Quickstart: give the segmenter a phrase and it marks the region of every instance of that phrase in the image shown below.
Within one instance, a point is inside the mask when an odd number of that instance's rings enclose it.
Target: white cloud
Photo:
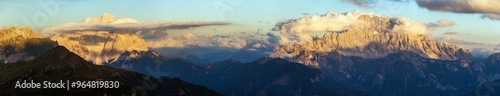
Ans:
[[[78,32],[85,31],[107,31],[117,33],[135,33],[139,31],[146,30],[152,30],[163,31],[169,29],[189,29],[194,27],[214,25],[226,25],[230,24],[229,22],[215,21],[199,21],[183,22],[165,21],[147,22],[143,22],[130,18],[123,17],[115,20],[114,16],[108,13],[105,13],[101,16],[89,17],[84,19],[82,23],[68,23],[61,25],[53,27],[48,28],[43,31],[43,36],[51,36],[57,34],[65,34]]]
[[[429,23],[428,26],[431,27],[445,27],[454,26],[455,24],[455,22],[448,20],[438,20],[437,22],[433,23]]]
[[[486,18],[490,19],[491,20],[500,20],[500,14],[484,14],[481,18],[485,19]]]
[[[272,42],[268,39],[273,38],[277,38],[275,37],[271,37],[266,35],[250,34],[235,34],[224,36],[220,35],[202,36],[197,36],[190,33],[184,33],[186,34],[174,35],[169,35],[161,38],[155,39],[146,39],[146,44],[147,42],[148,47],[155,49],[162,48],[174,48],[197,47],[210,47],[230,49],[254,48],[262,48],[273,49],[276,44],[276,42]]]
[[[471,53],[474,57],[479,58],[486,58],[492,54],[497,53],[499,53],[500,51],[500,49],[496,48],[476,48],[472,49]]]
[[[442,34],[447,35],[458,35],[460,33],[456,32],[450,32],[452,31],[448,32],[445,32]]]
[[[500,46],[491,45],[489,44],[481,43],[466,41],[462,40],[454,39],[450,36],[445,36],[443,37],[437,37],[433,38],[433,40],[454,44],[462,48],[468,49],[471,50],[471,53],[474,57],[479,58],[485,58],[494,53],[496,53],[500,52]]]
[[[373,15],[373,13],[367,13],[356,11],[345,13],[338,13],[332,12],[330,11],[323,15],[308,15],[304,17],[296,19],[291,19],[280,23],[275,26],[274,30],[276,30],[287,33],[304,33],[315,32],[336,31],[340,31],[352,27],[356,25],[356,24],[357,23],[352,21],[356,21],[358,16],[365,15]]]

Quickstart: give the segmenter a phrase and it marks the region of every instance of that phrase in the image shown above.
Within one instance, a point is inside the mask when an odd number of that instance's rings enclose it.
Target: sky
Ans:
[[[46,28],[63,24],[70,22],[82,22],[83,18],[95,16],[99,16],[106,12],[112,14],[116,17],[127,17],[142,21],[227,21],[232,23],[230,25],[208,26],[198,28],[193,34],[200,35],[227,34],[243,32],[255,32],[260,29],[265,32],[269,32],[277,22],[289,19],[294,19],[305,16],[303,14],[323,14],[329,11],[341,13],[348,12],[355,10],[366,12],[370,12],[386,16],[392,16],[408,18],[423,23],[431,23],[440,20],[446,20],[453,21],[456,25],[448,27],[439,27],[431,33],[435,37],[442,37],[444,32],[458,32],[458,35],[452,35],[452,38],[462,40],[482,43],[494,45],[499,44],[500,40],[496,40],[500,35],[500,21],[480,18],[482,14],[435,11],[420,7],[416,2],[395,2],[387,0],[373,0],[369,8],[340,0],[0,0],[0,25],[5,27],[18,26],[26,26],[35,29],[40,32]],[[185,30],[179,30],[173,33],[180,33],[185,32]]]

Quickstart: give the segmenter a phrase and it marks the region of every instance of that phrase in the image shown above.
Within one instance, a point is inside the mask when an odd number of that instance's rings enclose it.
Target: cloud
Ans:
[[[416,0],[417,4],[421,7],[422,7],[426,8],[430,10],[441,11],[451,12],[462,13],[491,13],[500,14],[500,8],[498,8],[498,5],[500,5],[500,0]]]
[[[169,35],[161,38],[155,39],[146,39],[146,44],[147,42],[148,47],[155,49],[164,48],[175,48],[198,47],[209,47],[213,48],[234,49],[238,50],[243,49],[262,48],[273,49],[277,42],[272,39],[277,38],[275,35],[265,34],[246,34],[238,33],[240,34],[222,35],[199,36],[189,33],[174,35]]]
[[[333,31],[337,31],[344,30],[353,26],[357,24],[356,23],[352,21],[356,21],[358,16],[366,14],[372,14],[370,13],[355,12],[343,13],[338,13],[332,12],[330,11],[323,15],[308,15],[302,18],[286,20],[277,24],[273,30],[288,33],[301,33],[318,32]]]
[[[433,23],[426,24],[430,27],[446,27],[453,26],[456,24],[452,21],[448,20],[438,20],[437,22]]]
[[[491,20],[500,20],[500,14],[485,14],[480,18],[484,19],[487,18]]]
[[[459,33],[457,32],[445,32],[442,34],[447,35],[459,35]]]
[[[57,34],[65,34],[83,31],[107,31],[117,33],[135,33],[139,31],[147,31],[151,30],[162,31],[169,29],[191,29],[195,27],[214,25],[226,25],[230,24],[229,22],[217,21],[198,21],[184,22],[166,21],[146,22],[142,22],[131,18],[127,18],[123,17],[115,20],[114,16],[108,13],[104,13],[102,16],[90,17],[84,19],[82,23],[68,23],[61,25],[53,27],[47,28],[43,31],[43,36],[49,36]]]
[[[480,18],[488,18],[491,20],[500,20],[500,8],[498,8],[498,5],[500,5],[500,0],[416,0],[417,4],[421,7],[431,10],[438,11],[450,12],[459,13],[477,13],[482,14],[484,15]]]
[[[486,58],[492,54],[497,53],[499,53],[500,51],[500,49],[496,48],[476,48],[472,49],[471,53],[474,57],[479,58]]]
[[[227,25],[231,23],[225,22],[221,22],[199,21],[195,21],[193,22],[152,22],[130,23],[121,23],[115,24],[117,23],[105,24],[100,24],[78,23],[69,23],[53,27],[48,28],[43,31],[44,36],[45,35],[64,34],[72,33],[80,31],[102,31],[119,32],[130,33],[134,33],[141,30],[157,30],[178,29],[187,29],[191,27],[195,27],[213,25]]]
[[[467,41],[456,39],[454,39],[450,36],[446,36],[442,37],[434,37],[433,40],[438,41],[449,43],[455,44],[461,47],[467,48],[471,49],[475,47],[492,47],[492,46],[487,44],[474,42]],[[455,32],[450,32],[453,33]]]
[[[354,4],[361,7],[366,8],[371,7],[369,5],[370,1],[373,1],[371,0],[342,0],[342,2],[346,2]]]
[[[259,34],[255,32],[237,32],[227,35],[197,35],[189,33],[179,34],[173,34],[153,39],[149,38],[145,38],[146,43],[151,50],[165,54],[175,55],[179,52],[186,52],[198,56],[199,58],[206,59],[210,61],[217,61],[222,60],[233,59],[247,62],[252,61],[258,58],[266,57],[270,55],[278,44],[278,36],[272,33],[263,34]]]
[[[471,53],[474,57],[479,58],[485,58],[494,53],[496,53],[500,52],[500,46],[498,46],[482,43],[467,41],[462,40],[454,39],[450,36],[446,36],[442,37],[434,37],[433,40],[442,42],[454,44],[462,48],[468,49],[471,50]]]
[[[385,1],[383,0],[342,0],[342,2],[352,3],[353,4],[359,6],[363,8],[371,8],[375,7],[378,3],[382,3],[379,1]],[[388,0],[386,1],[399,2],[408,2],[411,0]]]

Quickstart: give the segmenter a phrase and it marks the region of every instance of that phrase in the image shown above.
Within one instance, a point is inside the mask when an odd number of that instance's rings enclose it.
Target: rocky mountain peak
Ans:
[[[83,22],[84,23],[105,23],[103,24],[111,23],[115,21],[115,17],[111,14],[109,13],[105,13],[101,16],[89,17],[84,19]]]
[[[36,55],[37,56],[50,49],[56,46],[58,44],[46,38],[43,38],[30,28],[21,28],[15,27],[7,28],[3,27],[0,31],[0,62],[5,63],[10,63],[20,61],[24,61],[34,59]]]
[[[140,51],[140,52],[149,50],[144,40],[135,34],[128,32],[120,32],[98,31],[79,31],[68,34],[58,35],[54,35],[51,39],[58,42],[62,46],[66,47],[71,51],[88,61],[91,61],[96,64],[100,64],[112,62],[117,61],[121,54],[128,52],[136,51]],[[101,16],[89,17],[84,19],[82,23],[95,23],[99,24],[120,23],[132,23],[137,21],[128,18],[121,18],[117,20],[115,18],[112,14],[105,13]]]
[[[137,51],[148,51],[147,45],[144,40],[135,34],[114,33],[106,32],[107,31],[90,32],[84,31],[86,32],[79,32],[62,36],[56,35],[50,39],[57,41],[59,45],[67,47],[71,51],[85,59],[85,60],[92,61],[96,64],[100,64],[111,61],[116,61],[120,56],[122,54],[126,52]]]
[[[389,27],[393,26],[395,25],[390,23],[392,23],[390,19],[391,18],[382,17],[378,16],[362,15],[357,18],[357,21],[360,22],[365,22],[363,23],[358,23],[360,24],[365,24],[362,26],[367,26],[365,27],[360,27],[363,28],[371,28],[369,29],[363,29],[366,30],[373,30],[382,32],[383,31],[387,31],[387,29],[393,29]],[[381,29],[382,30],[377,30],[377,29]]]
[[[4,42],[9,40],[13,40],[15,41],[20,39],[35,38],[43,38],[34,31],[29,28],[19,28],[15,27],[7,28],[3,27],[1,31],[0,29],[0,42]]]
[[[404,51],[413,52],[418,54],[423,57],[428,58],[446,60],[454,60],[462,58],[468,61],[472,61],[472,56],[468,50],[465,50],[454,45],[430,40],[426,35],[414,34],[419,32],[399,32],[399,26],[405,26],[404,23],[398,22],[398,19],[391,19],[387,17],[367,15],[362,15],[358,17],[358,22],[364,22],[357,26],[341,32],[331,33],[326,34],[321,37],[317,36],[313,41],[300,44],[296,44],[282,45],[276,48],[274,54],[271,54],[271,57],[280,58],[289,58],[293,61],[306,64],[307,65],[319,66],[316,60],[325,53],[336,52],[342,55],[349,56],[354,56],[366,58],[381,58],[386,56],[389,54]]]

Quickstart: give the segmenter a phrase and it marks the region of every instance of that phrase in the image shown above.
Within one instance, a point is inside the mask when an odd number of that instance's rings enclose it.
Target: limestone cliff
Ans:
[[[272,57],[285,58],[290,56],[290,60],[301,63],[318,67],[317,59],[322,53],[337,52],[346,56],[357,56],[367,58],[379,58],[387,56],[389,54],[404,51],[408,51],[417,53],[423,57],[435,59],[447,60],[464,59],[468,61],[472,61],[472,56],[468,50],[465,50],[454,45],[430,40],[427,35],[417,34],[411,34],[419,32],[395,32],[395,30],[400,30],[400,26],[406,26],[405,24],[397,20],[379,16],[362,15],[358,17],[357,22],[364,22],[357,26],[346,30],[323,35],[322,37],[318,36],[314,37],[313,41],[300,44],[281,45],[275,49],[275,53],[270,55]]]
[[[0,30],[0,62],[4,63],[8,63],[20,61],[25,61],[30,60],[44,52],[58,45],[54,42],[47,38],[43,38],[34,31],[29,28],[21,28],[13,27],[11,28],[2,28],[2,30]]]
[[[89,61],[93,61],[93,63],[98,64],[105,63],[111,61],[116,61],[120,56],[122,54],[126,52],[137,51],[147,51],[148,49],[145,41],[135,34],[123,32],[96,31],[80,31],[69,34],[65,34],[61,36],[59,35],[54,35],[51,39],[58,42],[60,45],[65,47],[76,54]],[[95,17],[87,18],[82,21],[85,23],[98,23],[103,24],[112,23],[115,21],[115,17],[108,13],[104,13],[103,16],[99,16]]]
[[[117,60],[120,55],[125,52],[130,52],[135,50],[138,51],[147,51],[148,49],[144,40],[134,34],[123,34],[111,33],[103,31],[97,32],[79,32],[77,33],[64,35],[63,37],[57,35],[51,38],[52,40],[57,41],[59,45],[67,47],[71,51],[75,53],[88,61],[92,61],[96,64],[101,64],[110,60]]]

